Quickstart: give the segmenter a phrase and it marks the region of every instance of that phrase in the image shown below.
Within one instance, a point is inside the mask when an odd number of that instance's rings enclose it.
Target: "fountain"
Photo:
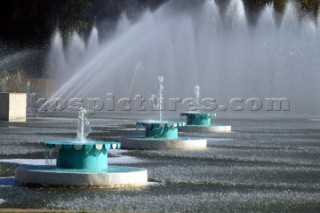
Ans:
[[[54,150],[57,152],[56,165],[28,166],[23,166],[16,168],[16,182],[26,185],[45,185],[68,186],[104,187],[109,188],[126,187],[141,186],[147,184],[147,170],[145,169],[119,166],[108,166],[108,149],[120,149],[120,143],[114,142],[86,141],[86,138],[91,131],[86,115],[87,113],[85,108],[81,108],[79,112],[77,137],[78,137],[77,141],[47,141],[43,143],[48,147],[50,151]]]
[[[134,149],[201,149],[206,148],[207,141],[206,139],[192,138],[183,138],[179,137],[178,132],[179,127],[185,126],[185,122],[175,121],[169,121],[163,120],[163,112],[164,99],[163,95],[164,85],[163,87],[164,77],[159,75],[157,78],[158,87],[157,96],[158,101],[155,107],[159,112],[159,120],[146,120],[138,121],[136,124],[138,127],[141,126],[145,128],[145,137],[124,137],[121,141],[123,148]]]
[[[129,155],[143,159],[135,164],[146,166],[150,172],[150,178],[163,184],[146,190],[112,190],[107,193],[99,189],[69,189],[41,188],[34,190],[27,187],[18,187],[9,183],[11,166],[1,163],[1,176],[9,177],[0,181],[0,208],[35,208],[39,211],[44,208],[56,210],[62,209],[74,211],[155,212],[275,212],[318,212],[320,205],[320,190],[319,177],[320,171],[319,120],[306,119],[299,116],[303,113],[309,115],[319,115],[319,95],[315,92],[319,87],[320,67],[319,34],[320,13],[316,25],[296,11],[292,4],[296,1],[280,1],[288,2],[281,20],[273,20],[280,16],[270,3],[257,18],[256,26],[248,26],[241,0],[218,1],[214,0],[192,1],[172,0],[161,8],[138,21],[129,23],[112,41],[102,41],[94,57],[79,62],[79,69],[74,71],[71,78],[66,78],[64,71],[57,75],[62,81],[55,97],[87,97],[98,92],[104,93],[112,91],[119,97],[126,97],[139,92],[153,92],[153,80],[161,72],[166,78],[166,90],[171,97],[185,98],[192,93],[188,89],[201,82],[201,97],[214,97],[220,105],[222,99],[238,97],[244,98],[287,97],[291,99],[293,104],[292,117],[284,119],[279,118],[229,119],[238,126],[238,134],[222,134],[218,136],[225,141],[212,140],[215,134],[206,134],[210,148],[199,151],[134,151]],[[41,118],[36,118],[18,128],[2,127],[0,132],[1,158],[22,158],[22,162],[28,162],[27,156],[37,154],[36,150],[31,150],[30,143],[42,140],[49,135],[53,137],[61,137],[70,127],[68,120],[52,119],[47,123]],[[136,138],[131,144],[141,143],[140,149],[161,144],[164,138],[178,138],[179,126],[185,122],[165,123],[166,118],[157,114],[156,121],[144,121],[140,124],[146,128],[145,137]],[[99,118],[95,124],[113,130],[119,127],[127,128],[130,124],[123,120],[106,120]],[[76,151],[80,146],[85,150],[89,145],[79,142],[75,145],[47,144],[52,150],[60,152]],[[177,2],[198,2],[199,5],[187,10],[180,7],[171,7]],[[90,132],[83,119],[83,133],[78,138],[86,137],[84,132]],[[77,167],[67,165],[60,157],[59,167]],[[205,121],[206,126],[216,116],[212,114]],[[85,170],[81,168],[73,169],[52,167],[58,170]],[[48,173],[43,179],[47,180],[57,174]],[[222,1],[225,6],[223,10],[215,4]],[[67,61],[66,67],[78,66]],[[274,117],[278,116],[279,112],[270,112]],[[200,98],[200,88],[196,88],[197,93]],[[105,168],[93,168],[93,170],[105,170]],[[132,84],[132,76],[137,80]],[[67,172],[66,176],[75,178]],[[138,62],[143,68],[139,69]]]
[[[225,125],[221,125],[214,123],[212,125],[212,120],[216,121],[217,113],[212,112],[194,111],[189,111],[181,113],[181,116],[185,116],[187,119],[187,125],[179,127],[179,130],[183,132],[231,132],[231,126]],[[201,109],[200,94],[200,86],[196,85],[194,88],[195,101],[197,105],[197,109]]]

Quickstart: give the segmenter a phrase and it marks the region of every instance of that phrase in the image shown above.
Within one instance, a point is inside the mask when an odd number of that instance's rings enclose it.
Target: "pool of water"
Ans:
[[[0,208],[40,208],[77,210],[118,211],[187,212],[270,212],[290,212],[294,211],[307,212],[320,212],[320,120],[314,119],[237,119],[219,120],[221,125],[225,124],[233,126],[233,133],[204,134],[183,133],[180,137],[202,137],[209,138],[207,150],[191,151],[172,150],[156,151],[132,151],[112,150],[112,165],[117,165],[144,168],[148,169],[149,180],[160,184],[137,189],[107,189],[70,188],[24,187],[16,185],[13,178],[15,168],[24,161],[37,160],[44,161],[46,148],[40,143],[45,140],[70,140],[76,138],[76,119],[32,118],[27,123],[15,124],[0,123]],[[134,122],[123,120],[101,119],[90,120],[94,132],[88,137],[93,140],[102,140],[113,136],[134,135],[138,132],[130,128]]]

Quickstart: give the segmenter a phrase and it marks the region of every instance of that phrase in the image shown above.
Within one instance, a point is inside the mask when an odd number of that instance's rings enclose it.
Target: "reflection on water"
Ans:
[[[131,151],[112,154],[126,158],[119,163],[123,165],[148,168],[150,181],[160,182],[160,185],[155,185],[140,189],[116,189],[112,190],[98,189],[70,188],[31,188],[16,186],[12,180],[14,165],[0,161],[1,180],[0,178],[0,200],[5,201],[0,204],[1,208],[15,207],[24,208],[50,208],[84,210],[130,211],[210,212],[214,211],[225,212],[236,211],[240,212],[257,211],[285,211],[290,212],[295,211],[314,212],[320,210],[320,122],[306,119],[250,120],[223,120],[219,122],[233,125],[233,132],[228,134],[198,134],[197,137],[202,136],[209,138],[208,149],[200,151]],[[24,124],[16,124],[16,128],[1,126],[0,137],[1,148],[0,153],[1,159],[9,158],[32,159],[36,158],[43,159],[44,155],[39,154],[42,150],[39,142],[45,140],[68,139],[74,138],[74,128],[75,120],[62,119],[45,122],[41,119],[33,119],[29,122]],[[89,120],[93,127],[91,139],[101,139],[119,135],[129,131],[127,121],[113,120]],[[130,131],[135,135],[135,128]],[[190,134],[185,134],[181,136],[190,136]]]

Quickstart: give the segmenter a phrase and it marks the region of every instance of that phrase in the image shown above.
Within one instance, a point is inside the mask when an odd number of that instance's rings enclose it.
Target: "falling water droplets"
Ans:
[[[87,54],[92,54],[98,51],[99,49],[99,37],[97,28],[94,26],[91,31],[88,41],[87,50]]]
[[[86,50],[84,41],[82,39],[77,32],[73,32],[68,42],[67,57],[68,63],[74,66],[81,60]]]
[[[71,35],[78,51],[70,51],[70,42],[66,49],[62,46],[61,36],[56,32],[55,52],[60,52],[59,57],[52,57],[58,63],[52,63],[50,70],[54,70],[59,73],[56,78],[59,85],[54,97],[104,97],[106,92],[116,93],[118,97],[132,96],[133,90],[146,97],[150,97],[150,92],[154,90],[154,78],[159,72],[166,77],[166,94],[175,97],[185,97],[191,94],[183,88],[202,83],[202,95],[224,101],[228,98],[240,97],[245,98],[254,97],[261,98],[272,97],[278,94],[282,97],[289,97],[297,102],[295,109],[301,113],[319,111],[319,107],[302,104],[308,101],[319,99],[305,95],[304,91],[297,89],[303,87],[307,87],[305,91],[311,91],[319,85],[312,79],[311,83],[308,76],[317,75],[319,66],[317,44],[319,33],[313,26],[311,21],[304,18],[300,22],[294,3],[290,1],[286,7],[281,24],[276,23],[275,12],[272,4],[268,5],[263,9],[256,26],[249,28],[243,3],[239,0],[231,0],[223,15],[215,0],[205,0],[202,6],[185,10],[175,10],[172,4],[179,4],[180,1],[173,1],[164,5],[155,11],[145,10],[138,20],[132,21],[124,13],[119,20],[115,30],[115,36],[106,41],[97,44],[97,29],[93,29],[87,44],[87,51],[84,47],[86,42],[75,33]],[[305,70],[307,65],[310,75],[302,75],[300,70]],[[143,69],[137,68],[138,63],[143,65]],[[311,84],[305,86],[306,81]]]
[[[239,28],[247,26],[246,17],[244,6],[242,1],[236,0],[231,0],[226,12],[226,18],[227,24],[231,24],[232,26],[232,28]]]
[[[64,73],[66,65],[65,56],[63,46],[63,40],[61,34],[58,30],[56,30],[51,40],[50,52],[49,53],[47,61],[47,68],[46,73],[47,71],[47,77],[53,78],[57,80],[59,82],[63,80],[62,75],[66,74]]]
[[[128,29],[129,29],[129,28],[131,24],[128,18],[126,13],[122,13],[118,22],[117,26],[117,30],[116,30],[118,34],[120,34],[124,32]]]

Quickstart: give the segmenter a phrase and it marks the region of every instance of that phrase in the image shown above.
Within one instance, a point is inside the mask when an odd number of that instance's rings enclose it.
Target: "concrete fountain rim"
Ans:
[[[160,120],[153,120],[149,119],[151,120],[140,120],[135,123],[138,125],[145,126],[154,124],[156,125],[160,124],[158,125],[171,125],[182,126],[186,125],[186,122],[182,121],[176,121]]]
[[[65,187],[69,186],[88,187],[111,188],[125,188],[146,186],[148,183],[148,174],[147,169],[131,167],[114,166],[110,166],[110,170],[114,169],[116,171],[110,172],[105,171],[89,172],[91,171],[84,172],[81,170],[59,169],[60,173],[56,171],[55,166],[21,166],[16,168],[15,173],[15,178],[17,183],[22,185],[31,186],[60,186]]]
[[[196,111],[188,111],[180,113],[181,116],[197,115],[200,115],[210,117],[216,116],[216,113],[212,112]]]

